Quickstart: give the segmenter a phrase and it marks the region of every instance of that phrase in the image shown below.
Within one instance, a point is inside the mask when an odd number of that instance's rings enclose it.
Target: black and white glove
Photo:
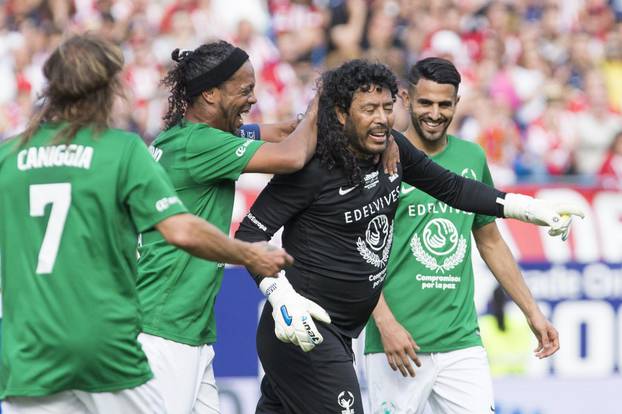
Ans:
[[[557,236],[561,235],[562,240],[566,240],[568,235],[573,215],[582,218],[586,215],[579,206],[566,203],[557,203],[545,200],[534,198],[523,194],[511,193],[507,193],[504,199],[498,198],[496,201],[504,206],[504,216],[507,218],[513,218],[530,223],[550,227],[548,232],[550,236]]]
[[[293,288],[285,275],[281,274],[278,278],[265,278],[260,282],[259,287],[262,292],[267,298],[273,308],[272,314],[275,324],[275,333],[278,339],[286,343],[290,342],[299,347],[305,352],[312,350],[315,346],[321,344],[323,339],[313,320],[314,319],[329,324],[331,320],[329,315],[321,306],[297,293]]]

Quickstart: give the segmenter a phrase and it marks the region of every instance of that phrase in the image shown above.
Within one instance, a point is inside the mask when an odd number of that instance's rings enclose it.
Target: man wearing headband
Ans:
[[[243,172],[274,173],[289,173],[299,170],[314,154],[316,142],[316,105],[312,106],[293,132],[281,142],[265,142],[237,136],[242,125],[242,117],[256,103],[254,70],[245,52],[223,40],[203,45],[192,51],[174,51],[172,57],[177,63],[162,81],[170,90],[168,111],[164,118],[167,127],[153,142],[152,153],[169,175],[180,198],[191,212],[210,221],[225,233],[229,232],[232,214],[236,180]],[[139,337],[163,395],[168,413],[219,413],[218,395],[213,372],[214,351],[212,345],[216,340],[214,305],[222,280],[224,267],[222,263],[196,259],[167,243],[156,231],[143,232],[140,250],[138,288],[143,317],[143,332]]]

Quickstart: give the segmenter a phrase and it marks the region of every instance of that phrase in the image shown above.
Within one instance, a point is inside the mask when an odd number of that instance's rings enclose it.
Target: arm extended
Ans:
[[[293,263],[293,258],[282,249],[271,248],[265,243],[249,243],[229,238],[216,227],[204,220],[190,214],[178,214],[167,218],[155,225],[157,229],[169,243],[187,251],[193,255],[208,260],[244,265],[255,273],[266,276],[270,276],[275,274],[284,267]]]
[[[430,159],[421,151],[417,149],[402,135],[394,132],[395,140],[399,147],[405,182],[416,187],[451,206],[462,210],[504,218],[513,218],[530,223],[550,227],[549,234],[553,236],[561,235],[564,241],[567,237],[573,214],[582,218],[584,214],[578,206],[551,202],[516,193],[505,193],[478,181],[462,177],[442,167]]]
[[[317,141],[317,95],[311,103],[304,117],[289,136],[279,142],[266,142],[259,148],[247,165],[244,172],[251,172],[281,174],[290,173],[300,170],[311,158],[314,155]]]

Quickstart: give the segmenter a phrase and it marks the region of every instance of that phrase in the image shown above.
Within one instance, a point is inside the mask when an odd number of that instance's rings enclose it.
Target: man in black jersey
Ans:
[[[295,259],[294,265],[278,278],[258,280],[260,288],[268,299],[260,319],[257,337],[258,353],[266,373],[261,386],[262,395],[256,413],[322,413],[363,414],[363,407],[353,363],[351,340],[359,335],[375,306],[382,288],[392,241],[393,221],[402,180],[428,193],[455,208],[500,217],[510,217],[551,227],[550,234],[566,236],[570,222],[569,214],[583,215],[574,207],[561,207],[520,194],[507,194],[473,180],[465,179],[437,165],[408,142],[401,134],[393,132],[401,156],[397,174],[386,174],[379,162],[380,155],[385,151],[393,122],[393,104],[397,91],[396,78],[386,66],[355,59],[323,75],[318,114],[318,138],[316,155],[303,169],[293,174],[275,176],[259,196],[235,236],[250,241],[268,240],[283,225],[283,245]]]

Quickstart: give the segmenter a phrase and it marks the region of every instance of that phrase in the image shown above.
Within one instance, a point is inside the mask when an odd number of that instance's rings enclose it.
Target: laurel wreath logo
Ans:
[[[442,272],[446,272],[454,268],[463,261],[466,251],[467,246],[466,239],[461,235],[456,251],[451,255],[445,258],[442,264],[438,263],[437,259],[425,251],[418,235],[414,234],[410,243],[412,253],[417,260],[427,268],[437,273]]]
[[[393,226],[392,222],[389,228],[389,232],[386,245],[382,251],[382,257],[375,253],[370,250],[367,246],[365,241],[359,236],[357,242],[357,249],[358,251],[366,262],[376,267],[381,268],[385,266],[387,262],[392,244]]]

